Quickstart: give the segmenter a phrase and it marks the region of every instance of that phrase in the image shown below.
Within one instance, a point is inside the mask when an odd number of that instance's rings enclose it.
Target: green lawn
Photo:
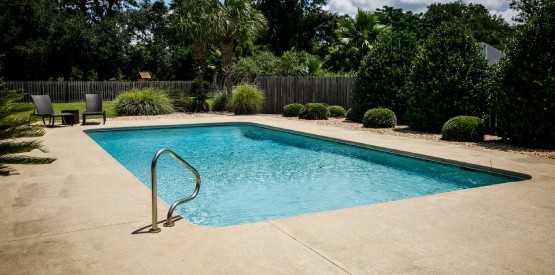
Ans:
[[[86,109],[85,102],[73,102],[69,103],[53,103],[54,112],[58,113],[62,110],[79,110],[80,117]],[[114,101],[103,101],[103,108],[106,112],[107,117],[110,118],[116,117],[113,106],[114,106]],[[19,113],[14,116],[24,118],[28,118],[33,111],[28,111],[30,112],[25,112]]]

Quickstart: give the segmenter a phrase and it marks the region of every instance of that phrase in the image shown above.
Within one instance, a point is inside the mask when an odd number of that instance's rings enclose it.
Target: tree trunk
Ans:
[[[224,85],[226,89],[226,95],[230,94],[232,90],[232,80],[231,76],[233,60],[235,45],[235,41],[231,38],[224,38],[221,45],[222,61],[222,71],[224,78]]]

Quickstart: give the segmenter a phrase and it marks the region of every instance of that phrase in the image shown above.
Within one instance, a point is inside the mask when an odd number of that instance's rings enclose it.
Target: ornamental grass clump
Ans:
[[[484,124],[483,120],[477,117],[469,116],[458,116],[448,120],[444,125],[441,132],[443,140],[452,141],[473,142],[471,141],[478,142],[484,140]]]
[[[286,105],[283,107],[283,111],[282,113],[284,117],[298,117],[300,112],[303,107],[303,105],[299,103],[293,103],[291,104]]]
[[[221,92],[221,93],[216,94],[213,99],[212,111],[221,112],[226,111],[228,107],[229,102],[229,98],[227,94],[225,92]]]
[[[330,113],[328,109],[324,104],[318,103],[308,103],[304,105],[299,114],[299,118],[301,119],[314,120],[326,120],[330,117]]]
[[[369,110],[364,114],[363,119],[363,127],[368,128],[391,128],[395,127],[397,123],[397,119],[395,113],[389,109],[385,108],[374,108]]]
[[[131,116],[152,115],[169,114],[175,112],[171,101],[167,93],[163,90],[155,88],[147,88],[145,89],[133,89],[122,93],[116,98],[114,106],[115,112],[118,116]]]
[[[263,93],[259,90],[257,86],[250,84],[243,84],[236,87],[233,91],[232,97],[230,101],[229,107],[236,115],[251,114],[255,114],[261,112],[264,106],[265,102],[265,98]]]
[[[330,117],[340,118],[344,118],[345,117],[347,112],[346,111],[342,106],[329,106],[328,109],[330,113]]]

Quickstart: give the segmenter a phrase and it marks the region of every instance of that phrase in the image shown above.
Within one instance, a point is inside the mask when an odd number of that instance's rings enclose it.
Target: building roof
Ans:
[[[504,56],[502,52],[496,48],[484,42],[479,42],[479,45],[481,53],[483,54],[487,61],[488,65],[491,65],[496,63]]]
[[[139,72],[140,79],[151,79],[151,76],[149,72]]]

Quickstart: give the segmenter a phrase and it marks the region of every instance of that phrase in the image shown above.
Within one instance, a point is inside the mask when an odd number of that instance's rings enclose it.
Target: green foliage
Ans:
[[[167,114],[175,112],[172,103],[172,102],[165,91],[155,88],[148,88],[144,89],[133,89],[122,93],[116,98],[114,107],[115,111],[118,116],[131,116],[154,115]]]
[[[476,142],[484,140],[484,124],[483,120],[477,117],[469,116],[458,116],[448,120],[443,126],[441,133],[443,140],[454,141],[459,141],[463,142],[470,141],[476,141]]]
[[[330,117],[342,118],[346,116],[346,110],[341,106],[333,105],[335,106],[329,106],[328,109],[330,113]]]
[[[407,112],[405,118],[412,129],[419,131],[440,132],[443,125],[449,118],[461,115],[484,116],[488,111],[488,103],[491,86],[491,75],[485,59],[480,52],[477,43],[472,36],[471,32],[461,24],[453,23],[445,23],[440,26],[423,44],[416,56],[410,70],[405,90],[407,101]]]
[[[15,154],[29,152],[35,149],[45,152],[40,141],[26,139],[24,140],[17,139],[27,137],[35,137],[44,135],[44,129],[41,127],[29,125],[28,117],[22,118],[14,115],[18,113],[25,112],[32,110],[34,106],[18,102],[23,99],[23,91],[7,90],[3,81],[0,79],[0,175],[7,176],[15,170],[5,164],[44,164],[53,162],[55,158],[37,157],[33,157],[22,155],[12,155]]]
[[[357,71],[362,60],[366,55],[370,49],[372,44],[379,34],[385,30],[383,25],[378,22],[379,18],[377,14],[369,11],[359,9],[355,17],[356,18],[346,17],[339,19],[338,27],[335,31],[338,39],[326,57],[326,61],[324,65],[326,69],[337,71]]]
[[[257,36],[267,27],[267,23],[261,12],[251,6],[250,1],[242,0],[226,0],[218,9],[219,14],[217,22],[218,33],[220,45],[220,50],[222,54],[222,71],[227,92],[231,92],[232,86],[232,82],[231,75],[233,59],[237,45],[242,46],[253,40]]]
[[[496,75],[498,89],[494,98],[495,109],[500,134],[511,142],[519,145],[554,149],[555,145],[555,71],[554,63],[555,57],[555,1],[518,1],[514,6],[520,8],[520,18],[526,23],[520,26],[516,35],[510,42],[504,57],[500,63]]]
[[[416,39],[414,36],[406,32],[398,31],[400,32],[386,32],[380,35],[374,44],[372,49],[365,58],[355,78],[352,94],[352,112],[349,119],[357,122],[361,122],[366,111],[372,108],[382,107],[391,109],[397,114],[403,115],[406,111],[406,99],[402,93],[402,90],[406,83],[406,77],[408,73],[417,48]]]
[[[298,117],[300,112],[303,107],[303,105],[299,103],[293,103],[291,104],[286,105],[283,107],[283,111],[282,113],[284,117]]]
[[[301,119],[314,120],[326,120],[328,119],[330,115],[330,111],[328,109],[324,104],[320,103],[308,103],[303,106],[299,113],[299,118]]]
[[[337,15],[323,9],[327,2],[321,0],[311,1],[286,1],[264,0],[253,1],[255,7],[260,10],[268,21],[268,31],[262,35],[258,41],[261,45],[266,45],[268,49],[277,55],[279,55],[293,48],[303,51],[317,52],[326,53],[326,47],[333,39],[333,30],[336,26]]]
[[[257,76],[296,76],[319,75],[326,74],[326,72],[322,70],[320,59],[316,56],[307,53],[303,51],[290,50],[283,53],[282,57],[275,57],[272,53],[265,51],[260,52],[252,57],[245,57],[238,60],[233,66],[233,76],[237,81],[253,83]]]
[[[174,93],[171,93],[168,95],[172,103],[172,105],[175,111],[180,112],[194,112],[195,110],[195,103],[194,98],[183,92],[178,92]]]
[[[229,98],[227,94],[224,92],[222,92],[215,95],[213,100],[212,111],[222,112],[227,110],[229,102]]]
[[[265,98],[263,93],[259,90],[257,86],[249,84],[243,84],[236,87],[233,91],[232,97],[229,106],[233,111],[236,115],[250,114],[254,114],[258,113],[262,111],[265,103]]]
[[[422,23],[429,30],[435,30],[444,22],[453,22],[458,21],[465,25],[470,29],[475,40],[479,42],[485,42],[498,48],[503,48],[507,39],[511,36],[512,32],[511,28],[507,22],[499,15],[492,15],[482,4],[466,3],[462,1],[457,1],[448,3],[434,3],[428,6],[428,10],[423,14]]]
[[[363,121],[363,127],[370,128],[391,128],[397,126],[397,119],[395,114],[392,110],[385,108],[374,108],[369,110],[364,114]]]
[[[346,115],[346,119],[351,120],[349,121],[354,121],[352,108],[351,108],[347,110]]]

